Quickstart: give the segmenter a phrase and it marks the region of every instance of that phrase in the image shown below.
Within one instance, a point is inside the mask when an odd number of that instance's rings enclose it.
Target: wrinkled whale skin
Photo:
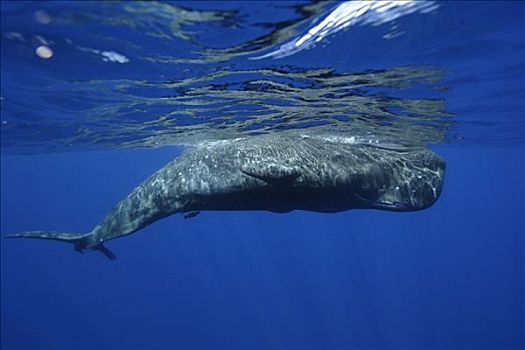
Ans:
[[[424,209],[430,206],[438,199],[443,186],[445,163],[436,153],[424,148],[401,151],[356,144],[336,142],[314,137],[289,137],[274,135],[266,135],[211,143],[191,148],[146,179],[121,201],[91,232],[84,234],[38,231],[23,232],[9,236],[52,239],[72,242],[79,251],[86,248],[103,249],[102,242],[132,233],[164,217],[177,213],[185,213],[212,210],[264,210],[282,213],[297,210],[320,212],[338,212],[356,208],[398,211],[411,211]]]

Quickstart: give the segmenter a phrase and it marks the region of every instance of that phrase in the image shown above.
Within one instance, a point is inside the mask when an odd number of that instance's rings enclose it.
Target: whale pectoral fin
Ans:
[[[190,212],[184,215],[184,219],[189,219],[197,216],[200,212],[201,211],[193,211],[195,212]]]
[[[242,172],[247,175],[256,178],[265,182],[272,186],[291,186],[300,175],[299,170],[295,168],[282,165],[273,164],[267,165],[269,164],[260,165],[262,164],[255,164],[251,166],[243,166],[241,169]]]

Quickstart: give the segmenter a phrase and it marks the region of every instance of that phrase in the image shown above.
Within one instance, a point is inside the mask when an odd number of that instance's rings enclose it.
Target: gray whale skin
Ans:
[[[439,198],[443,184],[445,164],[441,157],[428,149],[415,149],[402,151],[357,144],[343,143],[320,138],[299,136],[289,137],[274,135],[265,135],[246,138],[216,142],[190,149],[146,179],[121,201],[116,206],[91,232],[85,234],[51,231],[31,231],[11,234],[6,237],[49,239],[73,243],[76,251],[81,252],[85,249],[99,250],[112,260],[116,257],[102,243],[132,233],[160,219],[176,213],[189,213],[186,217],[191,217],[204,210],[264,210],[282,213],[297,210],[331,213],[355,209],[376,209],[394,211],[414,211],[429,207]]]

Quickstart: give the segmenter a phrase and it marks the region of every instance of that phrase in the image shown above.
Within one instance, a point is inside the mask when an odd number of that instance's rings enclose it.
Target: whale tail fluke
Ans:
[[[6,238],[29,238],[53,240],[67,242],[74,244],[74,250],[82,254],[84,249],[90,248],[103,254],[110,260],[115,260],[116,256],[106,247],[101,243],[97,244],[93,246],[89,244],[92,233],[83,234],[57,231],[28,231],[5,235]]]

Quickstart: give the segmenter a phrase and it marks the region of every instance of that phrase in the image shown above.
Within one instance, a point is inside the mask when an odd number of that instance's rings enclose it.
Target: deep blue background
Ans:
[[[414,64],[434,64],[447,71],[447,109],[455,115],[456,125],[448,144],[432,146],[448,163],[443,195],[434,206],[421,212],[403,213],[358,210],[337,214],[241,212],[205,212],[191,220],[169,217],[129,237],[107,243],[120,259],[112,263],[99,254],[77,255],[69,245],[42,241],[1,239],[1,349],[137,349],[215,349],[232,348],[341,349],[372,348],[521,349],[525,347],[524,219],[525,210],[524,85],[524,8],[523,3],[463,2],[456,5],[446,2],[433,20],[406,19],[407,34],[396,41],[377,41],[376,29],[357,28],[333,37],[326,46],[299,53],[279,62],[307,67],[330,66],[346,71]],[[115,204],[137,184],[181,152],[176,147],[153,150],[123,150],[18,156],[1,154],[1,233],[48,228],[82,233],[91,230]],[[109,75],[142,77],[152,73],[133,60],[133,66],[113,68]],[[34,74],[60,74],[54,70],[43,71],[36,63],[25,70],[16,66],[9,76],[29,81]],[[73,64],[60,71],[66,77],[100,75],[100,66],[78,69]],[[2,58],[15,62],[19,58],[3,52]],[[249,64],[264,66],[265,62],[256,61]]]

